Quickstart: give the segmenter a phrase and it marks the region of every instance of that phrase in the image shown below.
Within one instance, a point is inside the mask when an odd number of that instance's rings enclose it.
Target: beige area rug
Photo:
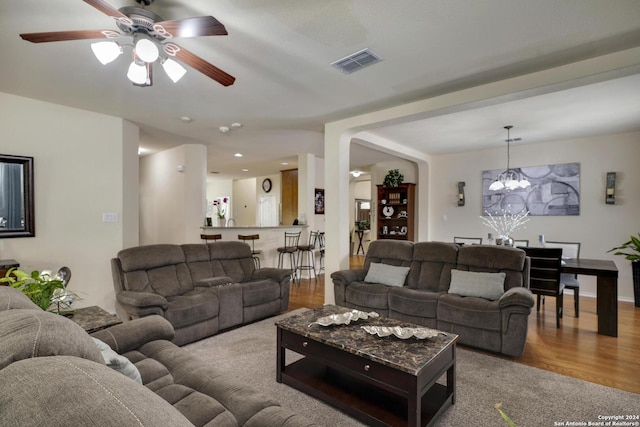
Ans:
[[[436,422],[436,426],[508,426],[494,407],[496,403],[502,402],[502,408],[519,427],[529,427],[587,425],[602,421],[609,416],[631,416],[640,414],[640,395],[602,386],[467,350],[458,346],[457,371],[457,401]],[[297,313],[294,312],[267,319],[185,346],[194,355],[234,374],[237,379],[278,400],[281,404],[305,416],[321,426],[335,427],[362,426],[363,424],[328,405],[290,387],[276,382],[276,320]],[[608,424],[636,426],[640,424]]]

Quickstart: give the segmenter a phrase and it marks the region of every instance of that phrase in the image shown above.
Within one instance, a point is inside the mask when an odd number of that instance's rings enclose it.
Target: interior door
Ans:
[[[259,217],[258,226],[277,226],[278,224],[277,205],[275,196],[271,195],[261,195],[258,200],[259,206]]]

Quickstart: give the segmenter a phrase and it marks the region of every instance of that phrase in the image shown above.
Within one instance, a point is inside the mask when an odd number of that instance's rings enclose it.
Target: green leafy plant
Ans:
[[[21,291],[37,305],[45,311],[54,306],[51,311],[60,314],[61,305],[66,308],[69,308],[70,303],[77,295],[65,289],[63,281],[57,278],[53,278],[47,273],[42,273],[35,270],[29,274],[21,270],[15,269],[10,269],[6,274],[4,278],[0,278],[0,283],[7,283],[8,285]]]
[[[370,221],[366,220],[360,220],[356,222],[356,224],[359,230],[369,230],[370,228]]]
[[[404,176],[400,173],[399,169],[392,169],[391,171],[390,169],[384,179],[383,184],[386,187],[396,187],[404,181]]]
[[[634,262],[640,261],[640,233],[638,233],[638,236],[630,236],[630,240],[617,247],[612,248],[608,252],[616,251],[613,255],[619,255],[624,256],[628,260]],[[623,252],[625,251],[632,251],[630,252]]]

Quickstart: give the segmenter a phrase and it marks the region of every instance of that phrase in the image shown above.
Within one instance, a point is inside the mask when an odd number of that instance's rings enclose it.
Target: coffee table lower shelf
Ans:
[[[291,364],[287,365],[281,375],[281,382],[332,405],[371,426],[406,426],[408,422],[407,416],[408,406],[407,399],[382,389],[376,388],[363,381],[313,360],[311,357],[306,357]],[[446,386],[436,383],[422,396],[422,410],[421,425],[426,426],[438,415],[452,403],[452,393],[448,391]]]

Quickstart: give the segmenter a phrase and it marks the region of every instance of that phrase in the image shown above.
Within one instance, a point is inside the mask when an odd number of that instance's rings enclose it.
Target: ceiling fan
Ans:
[[[19,34],[22,39],[35,43],[88,39],[104,39],[108,40],[92,44],[92,50],[100,62],[106,64],[116,59],[123,51],[123,46],[132,46],[132,61],[127,75],[135,86],[151,86],[153,81],[152,63],[159,60],[168,76],[176,83],[186,71],[177,61],[184,63],[223,85],[228,86],[234,84],[235,78],[194,54],[172,42],[174,37],[187,37],[221,35],[228,34],[223,24],[211,16],[205,16],[166,21],[144,7],[150,5],[155,0],[136,0],[142,7],[128,6],[116,9],[102,0],[82,0],[115,20],[120,31],[108,30],[78,30]],[[121,37],[133,37],[133,44],[118,43],[114,40]]]

